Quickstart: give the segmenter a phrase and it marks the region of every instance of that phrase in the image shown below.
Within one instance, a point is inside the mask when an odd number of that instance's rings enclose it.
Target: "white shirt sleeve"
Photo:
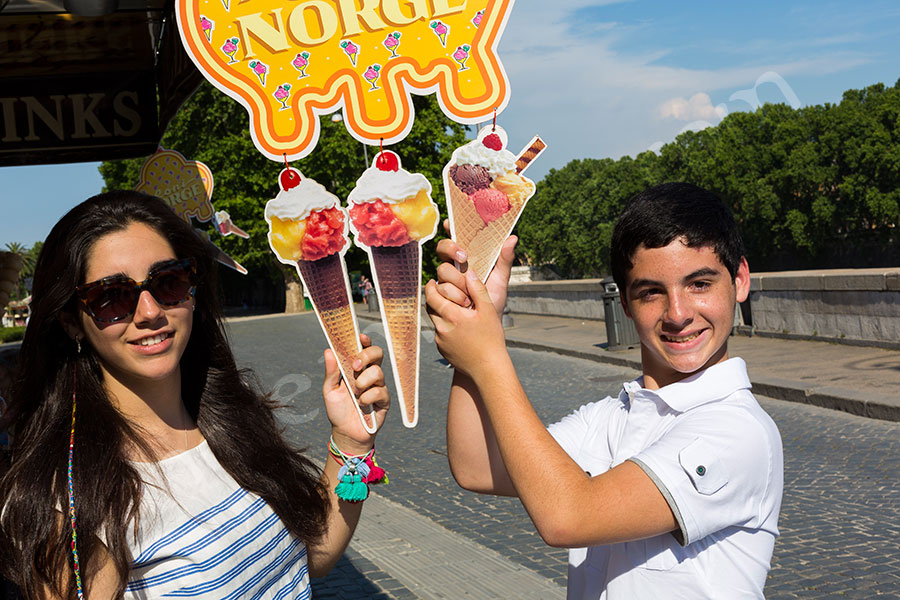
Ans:
[[[697,410],[683,416],[678,424],[657,441],[631,459],[644,469],[667,499],[679,523],[683,545],[688,545],[726,527],[732,526],[753,528],[760,527],[773,507],[769,501],[774,469],[774,450],[770,432],[749,412],[741,408],[717,406]]]
[[[584,405],[562,419],[548,427],[549,432],[568,455],[584,470],[594,476],[609,469],[608,444],[594,444],[598,427],[604,427],[608,425],[615,409],[621,407],[621,402],[611,397],[607,397],[603,400]]]

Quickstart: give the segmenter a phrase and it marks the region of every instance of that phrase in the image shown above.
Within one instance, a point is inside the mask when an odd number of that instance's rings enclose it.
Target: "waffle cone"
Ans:
[[[337,358],[341,372],[355,400],[359,395],[352,366],[352,362],[362,350],[354,314],[351,306],[345,265],[341,255],[337,252],[315,261],[297,260],[297,268],[330,346]],[[370,412],[361,415],[365,424],[372,430],[375,426],[374,415]]]
[[[524,207],[524,203],[520,206],[512,205],[509,211],[492,222],[485,224],[469,197],[447,176],[445,182],[446,186],[449,191],[449,208],[452,234],[455,241],[464,248],[468,256],[468,266],[476,272],[482,281],[485,281],[499,256],[502,245],[512,232],[516,222]]]
[[[415,427],[418,419],[418,390],[421,268],[421,247],[417,240],[398,247],[371,247],[370,252],[373,273],[380,300],[382,319],[385,329],[397,392],[400,403],[404,426]]]

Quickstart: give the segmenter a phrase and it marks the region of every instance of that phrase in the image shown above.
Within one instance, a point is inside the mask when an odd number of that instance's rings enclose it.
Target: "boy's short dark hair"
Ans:
[[[631,199],[615,224],[611,241],[611,263],[613,278],[621,290],[625,289],[627,272],[633,267],[632,258],[639,247],[654,248],[665,247],[675,239],[684,238],[690,248],[711,247],[734,279],[744,253],[744,246],[733,216],[718,197],[707,190],[689,183],[666,183],[648,188]]]

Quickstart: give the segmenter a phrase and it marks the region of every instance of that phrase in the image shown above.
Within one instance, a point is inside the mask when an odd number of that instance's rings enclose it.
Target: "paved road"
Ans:
[[[900,597],[900,425],[789,402],[759,398],[780,427],[785,447],[785,494],[780,523],[781,530],[766,591],[767,599]],[[548,548],[540,541],[517,500],[480,496],[460,490],[452,481],[446,461],[443,422],[450,372],[424,332],[421,377],[421,416],[418,428],[404,429],[397,411],[391,413],[378,441],[380,460],[389,472],[391,483],[378,489],[378,507],[399,507],[394,511],[368,505],[364,514],[396,516],[395,531],[403,532],[417,516],[437,533],[485,548],[507,561],[524,568],[551,584],[565,585],[565,551]],[[292,438],[311,449],[312,456],[323,457],[329,429],[320,398],[323,339],[313,314],[232,321],[229,327],[239,364],[253,368],[263,385],[291,406],[280,413]],[[632,370],[554,354],[517,349],[511,351],[524,385],[542,419],[550,423],[590,399],[616,392],[623,381],[636,376]],[[317,598],[435,598],[416,586],[364,544],[356,540],[330,577],[313,582]],[[379,325],[362,322],[362,328],[383,343]],[[481,574],[474,568],[470,580],[477,582]]]

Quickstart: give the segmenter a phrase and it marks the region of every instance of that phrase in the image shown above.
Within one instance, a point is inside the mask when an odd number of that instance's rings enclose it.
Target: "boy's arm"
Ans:
[[[517,494],[503,461],[496,439],[494,431],[474,383],[468,375],[456,370],[453,378],[448,406],[447,423],[447,444],[449,461],[452,474],[459,485],[465,489],[475,492],[516,497]]]
[[[475,492],[511,496],[517,495],[499,453],[493,430],[473,381],[461,371],[455,369],[450,392],[447,419],[447,442],[449,462],[453,476],[461,487]],[[467,257],[464,251],[451,239],[443,239],[437,246],[437,254],[444,262],[438,269],[438,283],[430,282],[426,289],[426,300],[429,294],[429,286],[461,306],[470,306],[471,302],[466,292],[465,276],[452,262],[466,263]],[[505,242],[496,266],[488,277],[487,286],[495,309],[500,315],[506,303],[506,294],[516,241],[514,235]],[[445,229],[449,229],[445,221]]]
[[[473,427],[472,408],[479,412],[486,441],[487,457],[491,455],[490,447],[494,442],[509,479],[541,536],[550,546],[579,547],[645,538],[677,529],[676,520],[663,495],[647,474],[635,463],[628,461],[596,477],[588,477],[553,439],[531,406],[519,382],[506,348],[501,321],[486,289],[475,276],[466,276],[465,291],[473,304],[474,310],[462,306],[430,282],[426,293],[439,350],[452,365],[473,384],[468,421],[459,420],[454,426]],[[454,400],[465,399],[459,394]]]

